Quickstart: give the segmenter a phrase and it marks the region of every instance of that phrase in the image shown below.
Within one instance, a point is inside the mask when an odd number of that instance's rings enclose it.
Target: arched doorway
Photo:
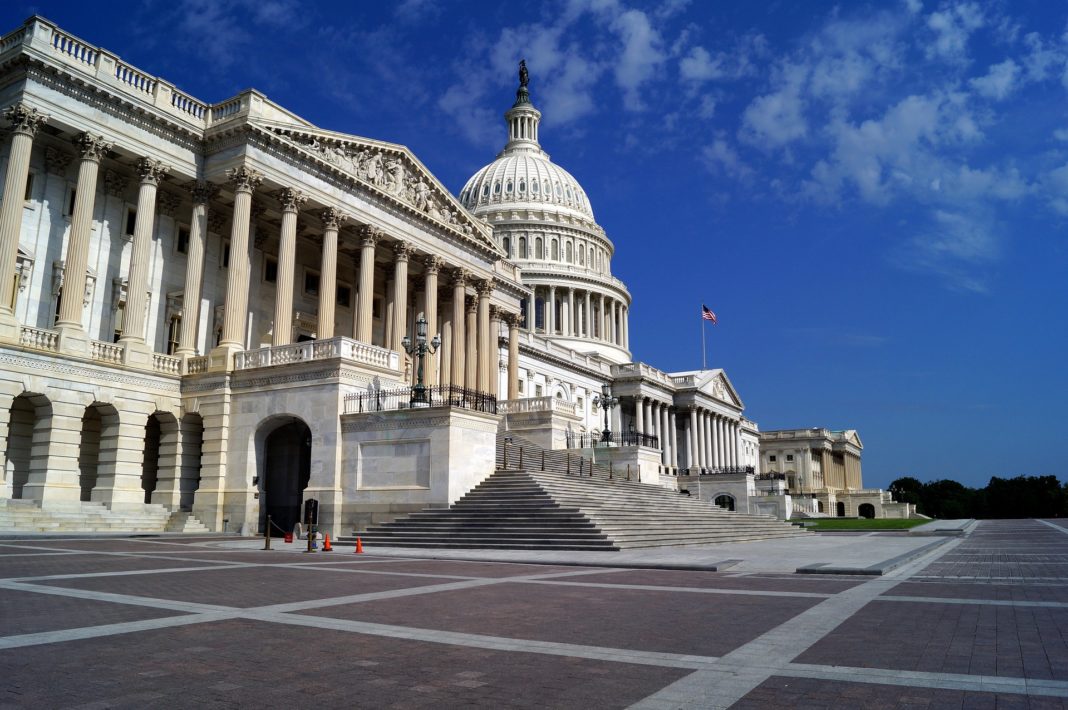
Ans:
[[[295,419],[269,432],[265,440],[263,449],[262,504],[261,509],[264,515],[269,515],[273,524],[271,530],[271,536],[281,536],[284,531],[290,531],[300,521],[303,492],[307,486],[310,476],[311,450],[311,431],[303,421]]]
[[[192,511],[196,491],[199,487],[201,475],[203,434],[204,429],[202,416],[197,413],[187,413],[182,418],[180,424],[181,448],[180,475],[180,493],[179,510],[186,512]]]
[[[44,456],[33,457],[32,452],[36,447],[41,452],[47,447],[51,433],[51,403],[43,394],[23,393],[14,398],[10,409],[7,440],[5,477],[10,481],[13,499],[33,498],[34,494],[41,495],[47,472],[47,460]],[[33,493],[25,490],[33,481]]]
[[[825,512],[825,508],[824,503],[823,501],[817,501],[817,508],[818,512],[822,513]]]
[[[859,506],[858,511],[858,515],[863,518],[873,519],[875,516],[875,510],[873,504],[868,503],[864,503]]]
[[[105,460],[114,460],[114,455],[117,445],[118,412],[113,405],[97,402],[86,407],[82,420],[82,425],[78,459],[80,494],[80,501],[91,501],[93,489],[97,486],[101,454],[104,453]]]
[[[722,494],[715,497],[714,502],[717,506],[730,511],[735,511],[735,499],[733,496],[726,494]]]
[[[148,416],[145,429],[141,484],[145,493],[144,502],[148,504],[153,502],[153,495],[160,486],[160,496],[155,502],[170,506],[174,504],[174,489],[177,464],[176,458],[178,447],[178,421],[172,413],[158,411]]]
[[[836,502],[836,513],[838,517],[844,517],[846,513],[845,502]]]

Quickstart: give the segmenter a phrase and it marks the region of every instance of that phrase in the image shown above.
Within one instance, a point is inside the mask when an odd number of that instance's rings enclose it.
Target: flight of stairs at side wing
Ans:
[[[498,447],[498,470],[448,509],[428,509],[388,523],[374,526],[359,534],[365,544],[403,547],[442,548],[597,550],[735,542],[791,537],[812,533],[769,516],[728,512],[709,502],[687,497],[660,486],[630,481],[604,466],[594,466],[591,473],[589,461],[560,451],[547,451],[511,436],[506,466],[502,437]],[[523,447],[523,470],[514,470],[519,464],[518,448]]]
[[[198,533],[208,533],[208,529],[189,513],[172,513],[161,505],[148,504],[128,510],[118,511],[110,510],[101,503],[83,502],[72,508],[62,510],[42,509],[31,501],[9,500],[0,507],[0,533],[10,534],[15,533],[136,533],[145,534],[169,532]]]

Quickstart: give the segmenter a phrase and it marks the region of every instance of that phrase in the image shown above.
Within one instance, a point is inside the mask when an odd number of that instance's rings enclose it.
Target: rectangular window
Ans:
[[[175,246],[177,252],[181,254],[188,254],[189,249],[190,231],[188,226],[183,225],[179,225],[177,230]]]
[[[536,384],[535,387],[535,397],[542,397],[543,395],[543,389],[541,385]]]
[[[167,354],[173,356],[178,347],[181,327],[181,316],[173,316],[169,324],[168,335]]]
[[[789,462],[793,462],[794,460],[794,456],[791,454],[787,454],[786,457],[786,461]]]
[[[320,284],[320,276],[318,272],[310,270],[305,270],[303,291],[306,295],[317,296],[319,292]]]
[[[126,236],[133,236],[135,231],[137,212],[135,208],[128,208],[125,228],[124,232]]]
[[[31,201],[34,182],[35,174],[31,171],[27,176],[26,187],[24,195],[24,201]]]
[[[230,263],[230,240],[222,240],[220,260],[221,268],[228,268]]]
[[[777,461],[777,456],[775,455],[769,455],[769,462],[771,462],[773,463]]]
[[[336,301],[337,305],[346,308],[350,308],[351,304],[351,293],[352,295],[351,287],[339,284],[336,289]]]
[[[263,280],[268,283],[277,283],[278,271],[278,263],[277,258],[267,255],[264,260],[264,273]]]
[[[124,316],[125,302],[120,302],[115,311],[114,323],[113,342],[118,343],[122,334]]]
[[[68,217],[72,216],[76,199],[77,191],[75,187],[71,187],[68,194],[67,202],[65,208],[64,215]]]

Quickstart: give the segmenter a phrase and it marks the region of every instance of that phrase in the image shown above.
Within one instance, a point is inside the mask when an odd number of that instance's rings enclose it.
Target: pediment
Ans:
[[[704,377],[698,380],[697,388],[708,396],[737,408],[744,410],[744,406],[737,392],[723,370],[713,370],[706,373]]]
[[[295,148],[343,172],[366,188],[399,202],[427,218],[435,221],[503,257],[504,253],[493,239],[491,227],[471,214],[405,146],[289,123],[254,121],[255,125]]]

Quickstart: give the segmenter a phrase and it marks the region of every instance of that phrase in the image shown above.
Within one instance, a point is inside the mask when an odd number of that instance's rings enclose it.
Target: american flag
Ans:
[[[714,324],[718,322],[715,314],[705,305],[702,305],[702,314],[701,312],[702,319],[710,321]]]

